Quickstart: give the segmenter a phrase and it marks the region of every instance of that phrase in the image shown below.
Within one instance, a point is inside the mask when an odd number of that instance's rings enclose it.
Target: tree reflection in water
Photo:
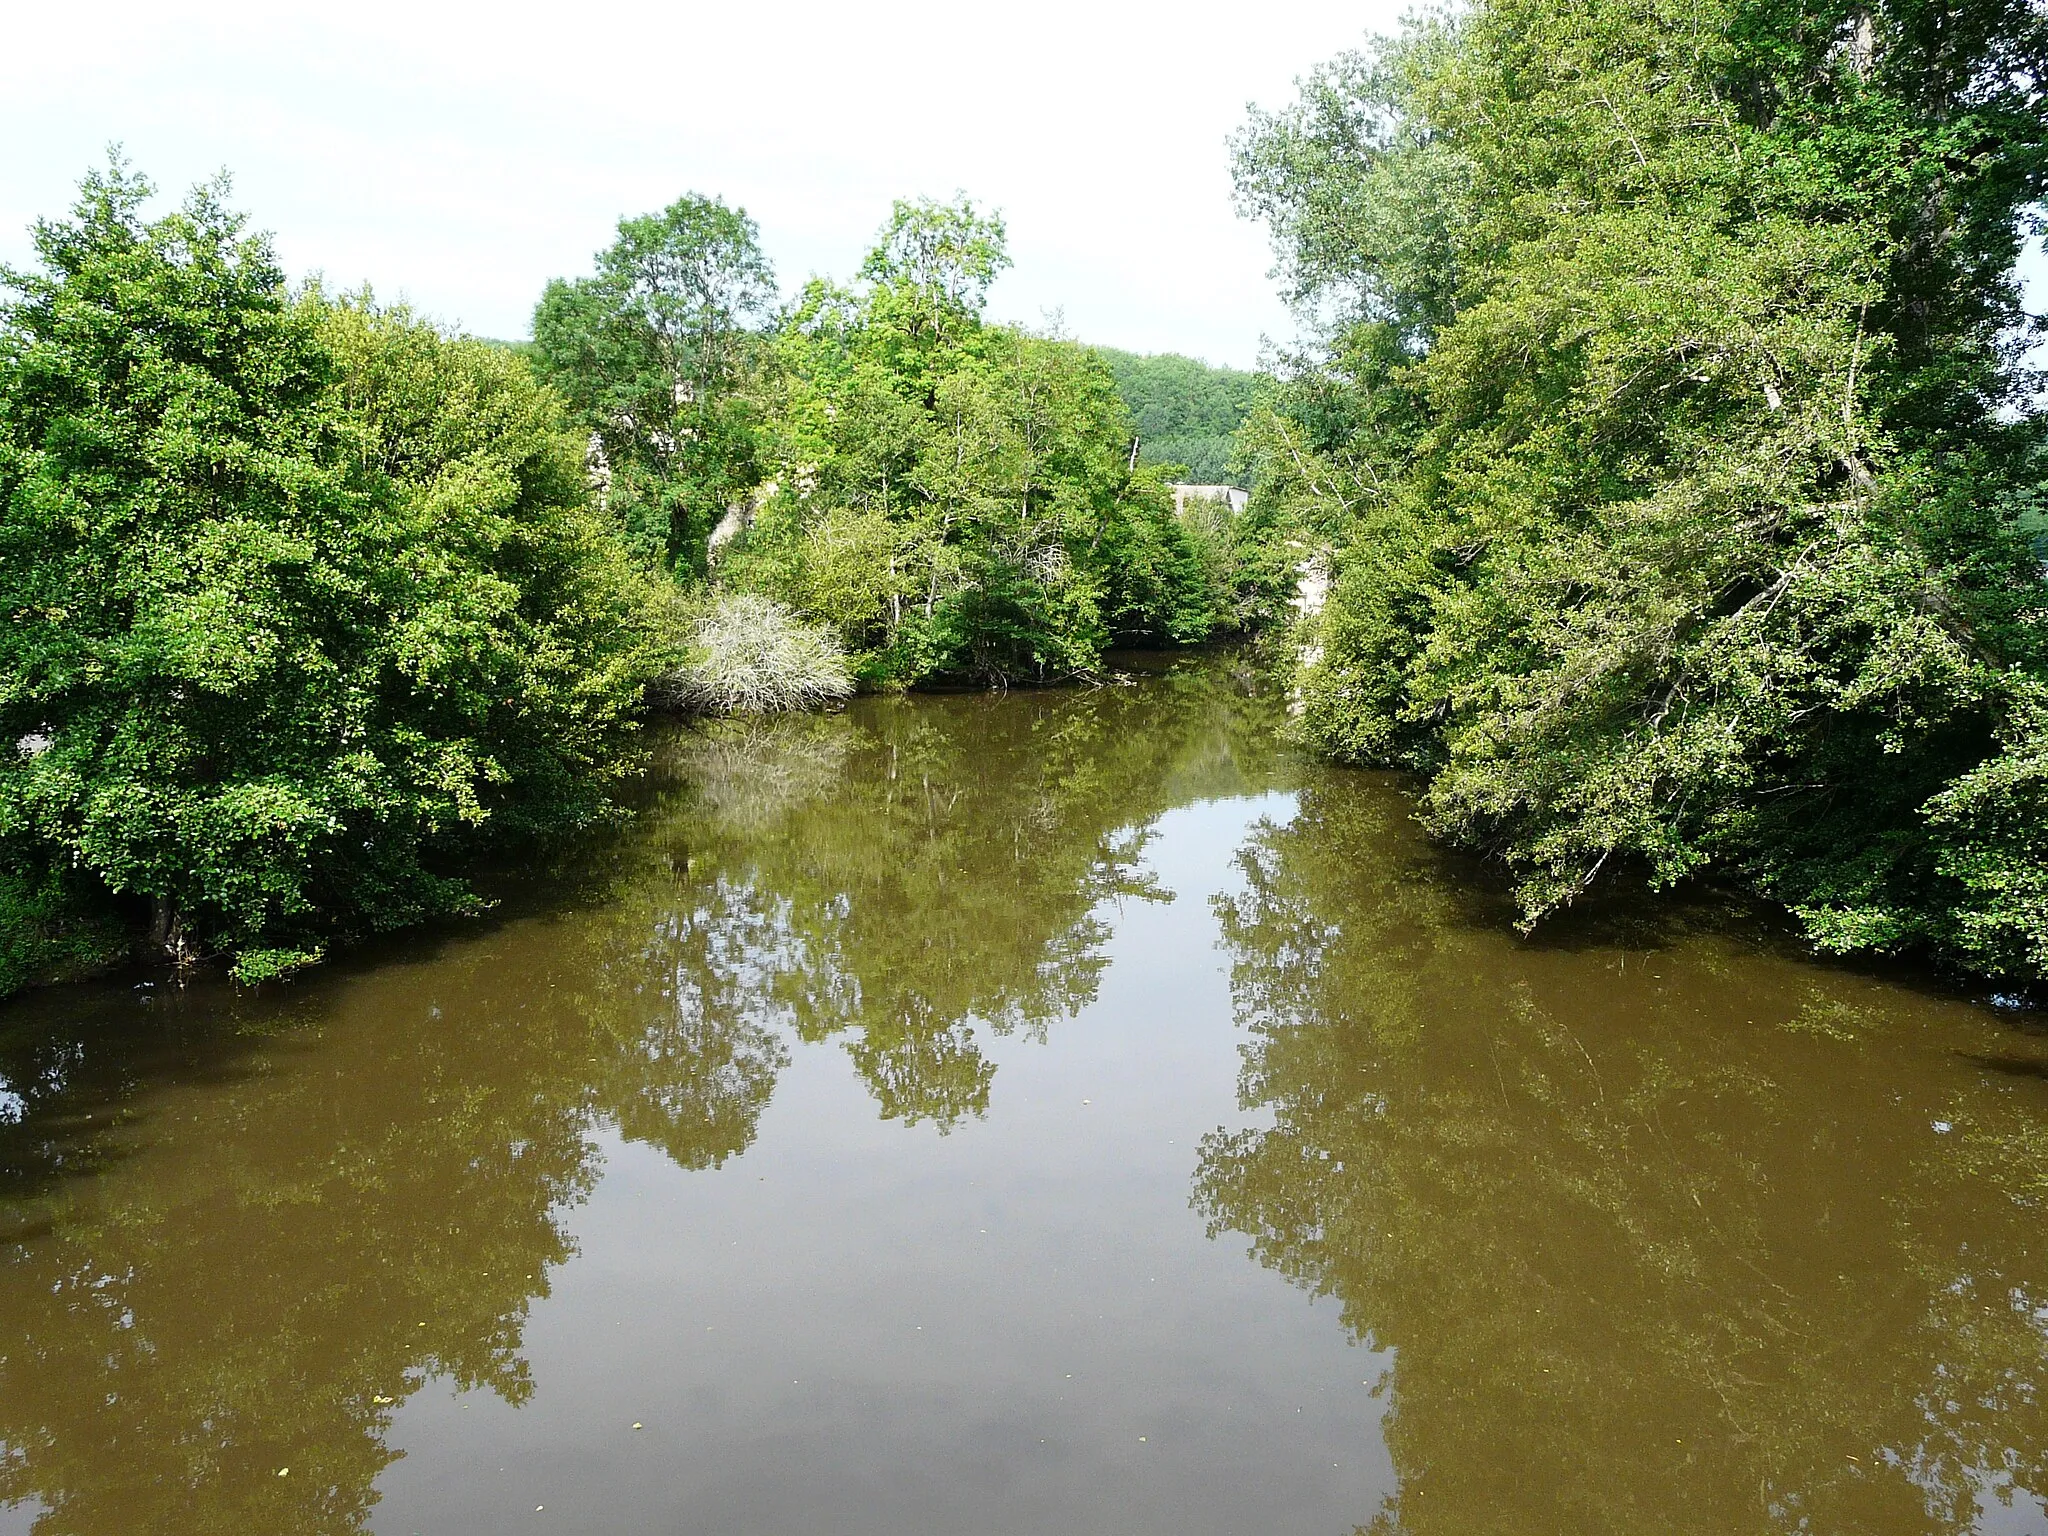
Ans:
[[[1178,767],[1210,746],[1229,719],[1201,706],[1205,672],[1152,688],[1009,699],[980,696],[874,702],[853,717],[722,728],[674,743],[679,779],[697,792],[672,825],[685,877],[700,892],[714,879],[736,882],[753,906],[744,949],[764,971],[757,984],[807,1042],[841,1037],[884,1116],[945,1127],[987,1110],[993,1073],[977,1041],[977,1030],[1039,1034],[1093,999],[1104,964],[1105,902],[1167,899],[1140,867],[1149,824],[1165,806]]]
[[[1223,663],[1178,668],[1144,687],[1016,697],[862,701],[845,716],[676,736],[642,815],[567,900],[563,871],[526,915],[361,957],[284,990],[74,988],[10,1006],[0,1032],[0,1501],[38,1509],[41,1532],[350,1532],[369,1521],[395,1407],[431,1377],[521,1403],[534,1390],[521,1342],[530,1308],[574,1249],[565,1218],[596,1184],[602,1128],[659,1148],[684,1169],[711,1168],[748,1147],[795,1041],[843,1040],[883,1115],[949,1127],[988,1108],[994,1071],[976,1043],[980,1030],[1041,1032],[1092,997],[1104,964],[1105,901],[1167,899],[1138,868],[1149,822],[1173,803],[1242,789],[1271,759],[1270,705]]]
[[[1419,845],[1399,796],[1358,776],[1329,773],[1306,792],[1296,820],[1262,828],[1242,855],[1243,891],[1218,902],[1247,1049],[1240,1096],[1271,1123],[1204,1141],[1194,1194],[1213,1231],[1245,1233],[1259,1259],[1315,1294],[1336,1298],[1355,1337],[1392,1352],[1384,1427],[1400,1486],[1372,1526],[1383,1532],[1966,1531],[1998,1500],[2046,1487],[2048,1297],[2041,1045],[1968,1007],[1764,953],[1673,916],[1650,938],[1592,918],[1542,944],[1516,944],[1498,912],[1471,913],[1472,887]]]

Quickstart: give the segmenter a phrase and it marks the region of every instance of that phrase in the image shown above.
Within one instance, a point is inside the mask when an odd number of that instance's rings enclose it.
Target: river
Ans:
[[[287,987],[126,980],[36,993],[0,1009],[0,1533],[935,1533],[2037,1532],[2048,1530],[2048,1031],[1920,976],[1826,966],[1727,901],[1616,899],[1523,941],[1495,876],[1424,843],[1398,783],[1305,760],[1279,744],[1279,705],[1230,657],[1130,661],[1141,681],[1085,691],[858,700],[842,714],[665,735],[630,828],[558,866],[515,873],[489,919],[369,947]]]

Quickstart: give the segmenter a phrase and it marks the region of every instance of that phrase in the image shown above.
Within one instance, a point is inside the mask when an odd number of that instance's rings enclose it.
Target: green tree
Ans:
[[[890,219],[860,268],[860,277],[873,285],[872,303],[892,327],[913,342],[944,343],[977,325],[990,285],[1011,263],[1007,249],[1007,230],[999,214],[982,215],[964,194],[948,205],[929,198],[894,203]]]
[[[1060,679],[1090,673],[1112,638],[1196,639],[1213,627],[1218,601],[1205,565],[1157,473],[1129,465],[1130,423],[1107,370],[1092,353],[1068,341],[986,323],[980,313],[989,284],[1007,263],[1002,225],[965,202],[899,204],[864,266],[860,291],[814,282],[778,333],[765,457],[773,490],[723,579],[765,587],[811,614],[838,624],[871,681],[902,684],[938,676],[994,682]]]
[[[1509,861],[1530,923],[1572,899],[1617,857],[1669,884],[1714,867],[1734,872],[1793,908],[1817,943],[1844,950],[1931,946],[1986,974],[2024,981],[2048,970],[2042,703],[2048,684],[2048,594],[2026,524],[2045,462],[2012,267],[2026,213],[2048,187],[2048,130],[2040,109],[2048,20],[2024,3],[1793,7],[1725,0],[1703,10],[1640,0],[1493,0],[1314,74],[1288,112],[1256,116],[1237,145],[1240,197],[1275,229],[1291,296],[1327,323],[1325,342],[1245,430],[1269,493],[1342,545],[1338,586],[1303,655],[1305,729],[1334,752],[1423,769],[1430,826]]]
[[[755,480],[755,418],[747,383],[755,361],[755,337],[776,299],[775,283],[751,218],[719,200],[689,194],[655,215],[620,220],[615,244],[597,255],[594,277],[550,281],[534,314],[532,355],[539,373],[568,400],[594,435],[593,472],[612,511],[641,554],[671,569],[703,573],[709,534],[730,503],[748,493]]]
[[[12,298],[0,311],[0,692],[0,861],[8,871],[4,979],[27,980],[54,943],[52,905],[14,906],[15,892],[58,893],[76,909],[125,912],[171,952],[226,951],[243,977],[264,977],[316,959],[328,942],[472,907],[460,870],[492,843],[553,833],[599,820],[637,700],[645,600],[617,545],[585,504],[580,446],[519,358],[356,299],[289,298],[270,246],[224,207],[222,187],[199,189],[179,212],[145,223],[149,184],[117,165],[86,179],[73,219],[36,226],[40,271],[7,273]]]

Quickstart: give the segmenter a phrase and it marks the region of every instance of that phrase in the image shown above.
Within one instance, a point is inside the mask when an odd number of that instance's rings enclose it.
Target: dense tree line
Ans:
[[[690,197],[656,217],[625,221],[593,278],[551,285],[536,316],[533,357],[590,429],[615,516],[678,575],[716,571],[721,588],[765,593],[838,633],[867,683],[1047,681],[1090,674],[1112,641],[1186,642],[1241,625],[1251,563],[1235,528],[1177,516],[1161,471],[1129,458],[1135,428],[1110,370],[1085,346],[984,320],[987,289],[1008,263],[1003,224],[967,203],[899,202],[853,285],[814,279],[785,310],[767,310],[772,284],[751,223],[718,203]]]
[[[1140,355],[1099,346],[1096,351],[1109,366],[1119,394],[1132,414],[1140,445],[1139,462],[1179,467],[1187,480],[1201,484],[1235,484],[1236,433],[1250,412],[1259,388],[1259,374],[1213,366],[1179,354]]]
[[[2013,265],[2048,178],[2048,19],[2023,0],[1952,4],[1487,0],[1316,70],[1287,110],[1255,115],[1236,146],[1239,198],[1274,230],[1290,292],[1322,337],[1244,430],[1267,499],[1336,550],[1335,590],[1303,652],[1305,730],[1333,753],[1420,770],[1428,825],[1511,864],[1527,922],[1566,904],[1604,872],[1633,865],[1661,886],[1718,871],[1785,902],[1818,945],[1844,952],[1931,948],[1982,974],[2024,983],[2048,970],[2048,586],[2034,539],[2047,464]]]
[[[87,178],[74,217],[36,227],[42,271],[7,275],[13,293],[0,318],[0,921],[0,990],[116,952],[139,925],[169,953],[229,952],[244,978],[271,976],[318,958],[326,943],[475,906],[459,868],[490,842],[571,831],[608,815],[605,778],[620,762],[648,637],[645,581],[586,497],[581,443],[520,359],[356,297],[290,291],[266,241],[249,235],[215,189],[200,189],[178,213],[144,221],[148,184],[117,166]]]
[[[243,980],[280,976],[366,934],[479,908],[478,865],[616,817],[610,784],[630,767],[650,687],[703,662],[707,642],[766,651],[749,617],[763,614],[781,656],[816,654],[799,696],[829,699],[850,686],[840,644],[868,685],[1064,680],[1093,673],[1112,640],[1192,641],[1246,622],[1247,543],[1230,519],[1180,517],[1158,471],[1130,462],[1131,420],[1102,361],[1075,342],[984,322],[982,298],[1006,260],[1001,223],[966,204],[900,204],[855,284],[814,283],[783,307],[750,219],[715,199],[687,196],[659,214],[625,220],[591,276],[548,285],[526,348],[461,338],[363,294],[290,287],[270,247],[208,186],[166,217],[145,217],[151,186],[118,162],[86,179],[72,216],[35,227],[36,269],[0,273],[0,951],[0,994],[130,953],[227,957]],[[702,624],[713,560],[720,589],[749,597]]]

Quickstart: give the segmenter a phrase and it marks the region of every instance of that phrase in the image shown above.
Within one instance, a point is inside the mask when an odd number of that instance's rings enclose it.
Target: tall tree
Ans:
[[[620,220],[615,244],[597,255],[595,276],[550,282],[535,312],[533,355],[540,373],[570,401],[594,436],[593,467],[610,508],[643,554],[671,568],[702,572],[709,534],[732,499],[750,489],[755,479],[754,411],[742,386],[752,363],[755,337],[776,300],[774,279],[750,217],[718,200],[688,194],[658,214]]]
[[[1818,943],[1843,950],[1933,945],[1987,973],[2021,979],[2048,972],[2048,596],[2024,520],[2043,482],[2042,434],[2012,269],[2022,229],[2048,184],[2048,18],[2022,0],[1913,5],[1491,0],[1313,74],[1291,110],[1255,117],[1237,146],[1241,198],[1274,227],[1291,295],[1326,324],[1324,346],[1250,430],[1269,495],[1298,505],[1343,544],[1340,579],[1301,676],[1308,731],[1338,753],[1423,768],[1430,825],[1508,859],[1532,922],[1620,862],[1668,884],[1714,866],[1740,874],[1793,907]]]
[[[1006,227],[999,214],[981,214],[964,195],[951,204],[929,199],[895,201],[889,221],[861,267],[860,277],[875,285],[873,302],[911,337],[930,336],[941,343],[979,318],[992,282],[1010,265]]]

